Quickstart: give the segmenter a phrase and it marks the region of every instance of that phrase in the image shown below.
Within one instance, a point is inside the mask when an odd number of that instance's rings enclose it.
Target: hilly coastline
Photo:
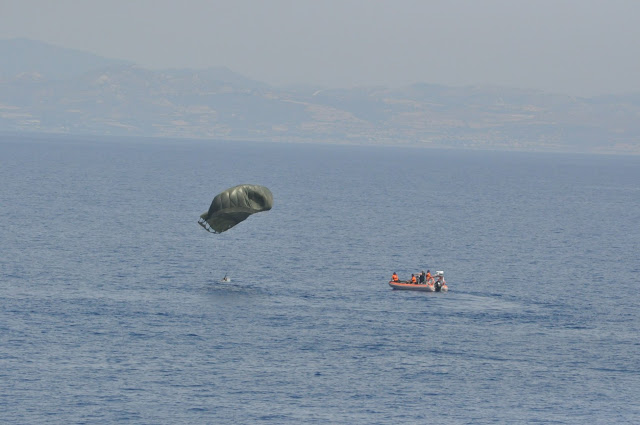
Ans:
[[[0,40],[0,57],[13,59],[0,61],[0,133],[53,133],[75,135],[101,135],[298,142],[428,146],[433,147],[640,154],[640,94],[616,95],[582,98],[528,90],[499,87],[452,87],[423,83],[398,88],[380,87],[362,87],[347,89],[316,87],[278,87],[247,78],[226,68],[149,70],[129,62],[103,58],[87,53],[23,39]]]

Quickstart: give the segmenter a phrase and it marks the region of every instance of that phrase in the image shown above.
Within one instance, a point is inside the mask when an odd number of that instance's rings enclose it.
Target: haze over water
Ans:
[[[582,424],[637,423],[640,418],[640,380],[638,291],[640,266],[640,157],[574,155],[171,140],[79,139],[1,136],[0,151],[0,423],[87,423],[238,424],[538,423]],[[207,234],[195,223],[216,193],[241,182],[267,185],[274,194],[273,210],[255,215],[222,235]],[[394,270],[403,278],[422,270],[444,270],[450,293],[393,292],[387,283]],[[219,282],[226,273],[233,281]]]

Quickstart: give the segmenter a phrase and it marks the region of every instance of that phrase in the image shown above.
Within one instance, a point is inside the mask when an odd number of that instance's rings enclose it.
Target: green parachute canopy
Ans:
[[[246,219],[252,214],[270,210],[273,205],[273,196],[270,190],[266,187],[257,185],[243,184],[228,189],[215,196],[207,212],[202,214],[198,222],[206,230],[213,233],[221,233],[233,227]]]

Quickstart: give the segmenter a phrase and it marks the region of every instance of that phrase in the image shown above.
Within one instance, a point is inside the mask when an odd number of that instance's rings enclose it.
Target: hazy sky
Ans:
[[[226,66],[248,77],[274,84],[312,83],[332,87],[367,85],[399,86],[416,82],[456,85],[492,84],[587,96],[598,94],[640,91],[640,1],[632,0],[388,0],[96,0],[0,0],[0,38],[24,37],[87,51],[111,58],[126,59],[148,68]]]

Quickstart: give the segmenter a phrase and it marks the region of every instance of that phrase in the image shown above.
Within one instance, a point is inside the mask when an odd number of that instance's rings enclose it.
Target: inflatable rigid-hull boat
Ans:
[[[437,290],[436,286],[432,284],[415,284],[404,281],[389,281],[389,285],[394,289],[403,290],[409,290],[431,292],[436,292]],[[445,283],[440,290],[444,292],[448,291],[448,288]]]

